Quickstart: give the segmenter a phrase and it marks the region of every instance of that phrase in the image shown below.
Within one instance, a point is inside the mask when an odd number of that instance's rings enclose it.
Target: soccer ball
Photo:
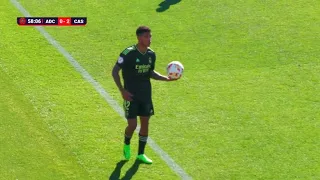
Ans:
[[[179,79],[181,77],[184,70],[184,67],[181,62],[177,61],[174,61],[170,62],[167,66],[167,76],[171,79]]]

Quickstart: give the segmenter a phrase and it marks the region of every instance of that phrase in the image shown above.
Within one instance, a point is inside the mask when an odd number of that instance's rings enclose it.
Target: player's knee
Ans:
[[[128,128],[132,131],[134,131],[135,130],[137,126],[137,122],[132,121],[134,122],[132,122],[128,121]]]
[[[128,125],[131,130],[135,130],[137,126],[137,124],[130,124]]]
[[[142,136],[148,136],[148,128],[140,128],[140,130],[139,134]]]

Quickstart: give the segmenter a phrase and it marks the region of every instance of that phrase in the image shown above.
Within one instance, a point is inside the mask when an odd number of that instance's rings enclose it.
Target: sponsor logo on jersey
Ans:
[[[151,67],[151,65],[149,64],[147,65],[136,65],[135,68],[138,72],[139,73],[144,73],[148,72]]]

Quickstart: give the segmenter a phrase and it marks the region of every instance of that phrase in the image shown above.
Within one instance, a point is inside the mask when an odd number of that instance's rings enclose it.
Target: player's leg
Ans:
[[[124,143],[128,145],[130,144],[130,141],[133,134],[137,126],[137,118],[128,118],[127,121],[127,127],[125,129],[125,136]]]
[[[147,142],[148,137],[149,121],[150,117],[146,116],[140,116],[140,123],[141,125],[139,133],[139,142],[138,155],[143,154],[144,154],[145,146]]]
[[[153,115],[153,107],[152,103],[148,104],[142,104],[140,107],[140,121],[141,127],[139,133],[139,141],[138,156],[137,158],[145,163],[151,164],[152,162],[152,160],[148,158],[145,154],[145,147],[147,142],[149,129],[149,120],[151,115]]]
[[[149,121],[150,117],[148,116],[140,116],[140,121],[141,127],[139,133],[139,141],[138,154],[137,159],[138,159],[143,162],[148,164],[152,164],[152,160],[148,158],[145,154],[145,148],[147,141],[148,137]]]
[[[127,119],[127,127],[125,128],[124,139],[124,145],[123,152],[125,159],[129,160],[131,155],[130,148],[130,141],[135,130],[137,126],[137,107],[136,103],[132,101],[133,102],[128,101],[124,101],[124,106],[125,116]]]
[[[124,144],[123,153],[126,160],[129,160],[131,156],[131,152],[130,143],[133,133],[136,128],[137,124],[137,119],[135,118],[128,118],[127,121],[128,124],[125,130],[124,139]]]

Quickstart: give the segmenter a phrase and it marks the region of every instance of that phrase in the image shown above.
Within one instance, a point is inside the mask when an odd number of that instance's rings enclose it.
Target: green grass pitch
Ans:
[[[45,27],[46,31],[62,45],[110,94],[121,105],[121,98],[111,76],[111,69],[121,51],[126,47],[135,43],[135,29],[142,24],[150,26],[152,30],[152,48],[157,54],[156,70],[165,74],[165,67],[171,60],[180,60],[186,68],[181,80],[169,83],[153,81],[153,97],[156,115],[150,119],[150,137],[194,179],[273,179],[320,179],[320,13],[320,1],[313,0],[297,1],[274,1],[191,0],[119,1],[83,0],[79,1],[63,0],[48,1],[42,0],[20,0],[21,4],[34,16],[87,16],[89,21],[85,27]],[[1,179],[180,179],[179,175],[175,172],[148,146],[145,152],[155,161],[153,165],[136,164],[133,158],[124,164],[122,156],[123,131],[126,123],[96,91],[34,27],[18,27],[15,18],[23,15],[8,1],[0,0],[0,174]],[[137,151],[138,139],[136,135],[132,139],[133,156]]]

